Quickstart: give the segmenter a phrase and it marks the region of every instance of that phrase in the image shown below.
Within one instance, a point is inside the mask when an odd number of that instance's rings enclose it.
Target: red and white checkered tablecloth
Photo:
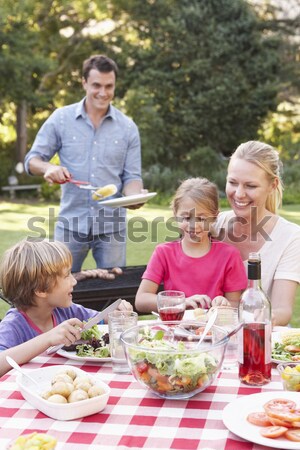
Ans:
[[[236,371],[221,372],[214,384],[203,392],[188,400],[167,400],[161,399],[142,387],[131,374],[125,375],[114,374],[109,363],[104,364],[84,363],[66,359],[58,355],[50,356],[43,354],[22,367],[26,369],[32,369],[60,364],[73,364],[93,374],[110,386],[111,394],[106,408],[100,413],[82,419],[69,421],[57,421],[49,418],[34,408],[24,400],[15,383],[16,371],[12,370],[0,379],[0,449],[4,450],[9,442],[22,434],[35,431],[48,433],[57,438],[58,442],[56,450],[74,450],[151,449],[164,450],[168,449],[187,450],[270,450],[270,447],[261,446],[241,439],[227,430],[222,421],[222,412],[227,403],[234,400],[239,396],[282,389],[276,370],[273,370],[272,382],[262,388],[248,387],[240,383]]]

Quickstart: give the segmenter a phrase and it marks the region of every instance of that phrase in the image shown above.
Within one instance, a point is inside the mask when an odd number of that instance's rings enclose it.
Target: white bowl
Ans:
[[[62,365],[56,365],[30,371],[30,376],[38,382],[40,386],[40,392],[37,392],[36,386],[27,378],[21,374],[17,374],[16,381],[18,386],[25,400],[44,414],[56,420],[73,420],[94,414],[103,410],[107,404],[110,392],[109,386],[88,373],[74,366]],[[78,376],[84,376],[90,378],[97,386],[101,387],[104,391],[102,395],[73,403],[67,403],[63,404],[59,403],[53,403],[46,400],[41,397],[41,393],[42,393],[50,389],[52,378],[58,373],[66,370],[71,369],[76,372]]]

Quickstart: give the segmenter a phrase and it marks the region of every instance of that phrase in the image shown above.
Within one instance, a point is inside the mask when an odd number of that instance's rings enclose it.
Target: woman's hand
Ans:
[[[204,295],[196,294],[192,296],[186,298],[186,308],[189,309],[197,309],[195,308],[209,309],[211,306],[211,300],[209,296],[208,295]]]
[[[51,330],[47,332],[49,340],[49,346],[53,346],[55,345],[62,344],[68,346],[72,344],[81,338],[81,334],[84,324],[80,320],[76,318],[72,318],[65,321],[55,327]]]

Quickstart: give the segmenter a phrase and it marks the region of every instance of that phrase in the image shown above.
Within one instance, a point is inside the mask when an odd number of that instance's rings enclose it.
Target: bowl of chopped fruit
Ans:
[[[284,390],[291,391],[300,391],[300,363],[294,362],[296,363],[282,363],[278,364],[277,369],[281,377],[282,382]]]

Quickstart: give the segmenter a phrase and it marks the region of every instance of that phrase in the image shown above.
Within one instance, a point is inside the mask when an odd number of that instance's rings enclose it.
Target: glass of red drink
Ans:
[[[167,290],[158,293],[157,298],[157,307],[160,318],[163,321],[177,321],[183,318],[186,307],[185,295],[183,291]]]

